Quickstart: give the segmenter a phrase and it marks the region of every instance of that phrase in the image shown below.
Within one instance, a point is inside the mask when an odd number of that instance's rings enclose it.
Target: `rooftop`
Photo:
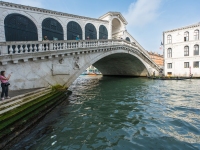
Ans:
[[[191,25],[178,28],[166,31],[163,32],[166,33],[176,31],[190,28],[199,27],[200,26],[200,22],[192,25]]]
[[[35,7],[29,6],[18,4],[8,2],[0,1],[0,7],[3,6],[16,8],[28,10],[41,12],[46,13],[58,15],[71,17],[85,19],[98,21],[107,22],[109,21],[99,19],[93,18],[82,16],[72,14],[61,12],[51,10]]]

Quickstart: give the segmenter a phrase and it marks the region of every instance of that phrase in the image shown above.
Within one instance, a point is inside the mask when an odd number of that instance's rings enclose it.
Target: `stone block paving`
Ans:
[[[11,91],[11,89],[8,93],[8,94],[11,98],[19,95],[25,94],[29,92],[31,92],[42,88],[34,88],[32,89],[26,89]],[[1,95],[1,91],[0,93]]]

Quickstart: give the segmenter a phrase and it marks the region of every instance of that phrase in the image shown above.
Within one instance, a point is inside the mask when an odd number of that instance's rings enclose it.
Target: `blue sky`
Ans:
[[[128,22],[127,29],[128,31],[146,50],[161,53],[163,52],[159,48],[162,38],[162,32],[168,30],[200,22],[200,0],[3,0],[5,1],[27,5],[45,8],[46,9],[54,10],[89,17],[97,18],[109,11],[117,11],[122,13],[125,17]]]

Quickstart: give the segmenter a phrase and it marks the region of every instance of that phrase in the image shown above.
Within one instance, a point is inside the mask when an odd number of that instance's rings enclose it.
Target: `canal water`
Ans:
[[[200,80],[170,81],[151,80],[144,78],[121,78],[117,77],[87,76],[81,76],[71,85],[70,90],[74,92],[69,98],[69,103],[65,102],[45,117],[43,121],[33,129],[31,133],[17,144],[13,146],[13,150],[21,149],[44,150],[135,150],[196,150],[200,148]]]

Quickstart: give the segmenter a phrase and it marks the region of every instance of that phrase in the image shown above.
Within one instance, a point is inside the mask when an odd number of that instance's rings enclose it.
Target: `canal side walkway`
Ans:
[[[16,96],[17,96],[31,92],[36,91],[34,90],[42,89],[40,88],[34,88],[30,89],[26,89],[11,91],[11,89],[8,93],[11,98],[15,97]],[[2,102],[1,99],[0,102]],[[1,91],[0,93],[1,95]]]

